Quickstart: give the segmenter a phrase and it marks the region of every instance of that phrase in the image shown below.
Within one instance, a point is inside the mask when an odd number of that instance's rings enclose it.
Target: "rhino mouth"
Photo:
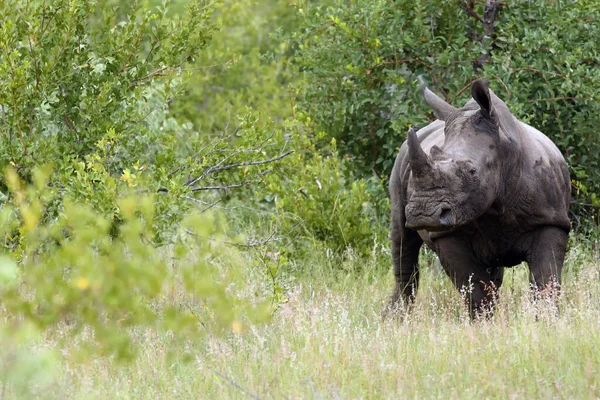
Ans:
[[[439,231],[443,231],[455,228],[457,224],[456,215],[452,208],[448,205],[439,205],[430,213],[424,213],[423,207],[419,207],[418,205],[409,203],[405,210],[406,220],[405,227],[411,229],[416,230]]]

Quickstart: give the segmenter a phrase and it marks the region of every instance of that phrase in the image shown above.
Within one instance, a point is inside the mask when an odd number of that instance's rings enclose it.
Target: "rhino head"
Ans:
[[[426,88],[424,95],[426,101],[439,119],[445,121],[443,147],[435,145],[431,147],[428,155],[422,148],[415,130],[411,129],[408,135],[408,151],[411,174],[408,187],[405,211],[407,228],[418,230],[443,231],[466,225],[483,214],[494,210],[494,203],[501,189],[504,159],[509,156],[511,143],[502,127],[501,120],[512,116],[504,103],[490,91],[486,80],[477,80],[472,83],[471,93],[474,101],[469,101],[464,107],[459,109],[452,106]]]

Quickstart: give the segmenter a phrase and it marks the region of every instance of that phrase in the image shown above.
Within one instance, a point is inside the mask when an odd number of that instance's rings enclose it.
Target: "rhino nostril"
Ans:
[[[440,223],[446,225],[451,225],[452,223],[451,209],[446,207],[441,208],[440,219]]]

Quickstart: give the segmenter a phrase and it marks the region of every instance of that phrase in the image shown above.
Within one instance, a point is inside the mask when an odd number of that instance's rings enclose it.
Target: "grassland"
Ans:
[[[381,312],[391,290],[393,279],[386,267],[390,257],[383,250],[377,251],[368,261],[347,254],[342,261],[320,254],[296,264],[298,272],[288,279],[287,302],[281,305],[269,323],[257,326],[238,326],[223,335],[211,335],[191,341],[180,349],[169,337],[157,336],[147,331],[135,332],[135,339],[141,347],[140,357],[131,365],[124,367],[108,359],[99,358],[82,362],[70,356],[74,342],[63,344],[57,353],[57,343],[50,339],[37,340],[30,350],[53,349],[58,356],[58,365],[42,384],[33,374],[31,398],[153,398],[282,398],[324,398],[359,399],[404,398],[600,398],[600,263],[590,246],[576,242],[568,256],[559,313],[545,301],[535,304],[528,294],[526,265],[515,267],[507,273],[496,315],[489,320],[469,321],[459,296],[431,257],[424,257],[421,289],[414,309],[403,317],[382,320]],[[264,277],[261,271],[248,269],[247,286],[239,294],[247,296],[264,289]],[[193,354],[193,361],[186,363],[169,355],[173,350]],[[10,389],[4,394],[12,398]]]

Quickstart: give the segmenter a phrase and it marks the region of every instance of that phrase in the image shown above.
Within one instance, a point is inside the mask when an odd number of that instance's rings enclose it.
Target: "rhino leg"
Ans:
[[[562,269],[565,256],[568,233],[562,229],[555,227],[547,226],[538,229],[531,233],[531,243],[530,248],[526,255],[526,260],[529,265],[530,273],[530,281],[535,290],[535,295],[550,295],[552,298],[559,294],[560,289]]]
[[[459,291],[463,294],[468,305],[471,318],[484,314],[490,316],[497,299],[497,294],[502,282],[504,269],[500,266],[490,266],[482,265],[475,256],[471,245],[472,241],[470,237],[456,236],[450,236],[437,239],[435,245],[442,265],[445,271]]]
[[[416,231],[405,228],[403,223],[402,218],[393,218],[391,237],[391,248],[394,267],[395,287],[389,307],[393,310],[399,306],[401,301],[406,301],[410,304],[414,299],[417,290],[419,277],[418,262],[419,251],[423,241]]]

